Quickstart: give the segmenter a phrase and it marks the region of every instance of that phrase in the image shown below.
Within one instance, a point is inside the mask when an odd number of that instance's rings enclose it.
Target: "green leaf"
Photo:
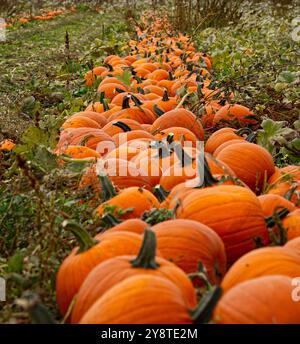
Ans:
[[[117,76],[117,80],[118,79],[124,83],[125,85],[129,86],[131,85],[131,81],[132,75],[130,71],[130,70],[126,69],[128,70],[124,70],[124,72],[122,76]]]
[[[57,156],[47,149],[47,147],[43,146],[38,146],[37,149],[34,159],[44,170],[49,171],[50,171],[57,167]]]
[[[297,78],[297,74],[289,71],[282,71],[278,76],[277,81],[282,82],[290,83],[294,82]]]
[[[31,147],[35,145],[40,145],[42,144],[47,145],[48,141],[48,137],[47,133],[43,132],[42,130],[37,127],[33,126],[29,126],[24,133],[21,138],[21,141]]]
[[[300,132],[300,119],[296,121],[295,121],[293,125],[294,125],[295,129],[299,132]]]
[[[21,252],[19,251],[17,251],[14,255],[9,258],[7,268],[7,272],[12,272],[21,273],[23,269],[23,256]]]

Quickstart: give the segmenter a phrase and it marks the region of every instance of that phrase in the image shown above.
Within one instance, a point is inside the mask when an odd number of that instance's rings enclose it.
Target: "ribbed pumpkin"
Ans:
[[[294,277],[300,276],[300,257],[291,250],[281,247],[268,247],[264,248],[260,248],[252,251],[243,256],[233,264],[223,279],[221,286],[225,292],[241,282],[261,276],[272,275],[285,275],[293,278]]]
[[[291,296],[294,288],[291,277],[279,275],[273,275],[256,278],[237,285],[224,294],[219,301],[215,310],[213,319],[216,323],[225,324],[300,324],[300,302],[294,302]]]
[[[211,134],[207,140],[205,144],[205,151],[209,153],[213,154],[217,148],[225,142],[233,140],[245,140],[240,136],[236,134],[236,130],[232,128],[226,127],[218,130]]]
[[[103,233],[110,232],[126,231],[133,232],[139,234],[143,234],[145,229],[150,226],[146,223],[146,222],[140,219],[128,219],[123,221],[117,220],[114,216],[110,214],[107,214],[102,217],[102,221],[108,226],[111,227]]]
[[[181,291],[189,307],[193,308],[197,305],[196,298],[196,294],[192,284],[183,271],[174,264],[162,258],[156,256],[156,243],[155,234],[150,230],[146,228],[143,242],[139,253],[137,257],[133,256],[121,256],[110,259],[95,267],[87,277],[82,285],[76,298],[76,303],[72,314],[71,323],[77,323],[86,312],[93,304],[98,299],[107,291],[115,285],[129,277],[141,274],[146,274],[152,276],[161,276],[173,282]]]
[[[201,319],[207,311],[204,306],[204,311],[201,311],[201,303],[193,310],[189,309],[181,290],[172,282],[168,279],[160,276],[146,275],[142,274],[127,278],[114,286],[95,302],[89,310],[85,314],[80,321],[81,324],[191,324],[194,322],[203,322]]]
[[[71,253],[64,259],[58,271],[56,281],[56,300],[62,315],[65,315],[72,300],[78,291],[89,272],[97,265],[105,260],[116,256],[129,254],[137,254],[142,241],[140,235],[129,232],[118,232],[108,233],[98,242],[90,237],[83,229],[71,223],[66,223],[65,227],[70,227],[79,240],[80,246],[73,249]]]
[[[119,194],[112,198],[108,201],[101,204],[97,207],[96,212],[101,216],[105,214],[108,208],[112,210],[114,215],[121,218],[125,219],[132,218],[137,218],[141,216],[143,212],[152,208],[159,208],[160,204],[156,197],[149,191],[145,189],[138,187],[131,187],[122,190]]]
[[[84,145],[92,149],[96,150],[99,143],[104,142],[108,142],[114,143],[113,139],[106,133],[101,129],[96,129],[84,127],[80,128],[71,128],[63,130],[61,133],[59,141],[56,147],[56,152],[60,153],[64,151],[67,146],[72,145]]]
[[[289,209],[287,210],[292,211],[296,209],[295,205],[294,204],[283,197],[278,195],[272,194],[264,194],[266,195],[262,195],[258,196],[258,199],[262,207],[265,218],[266,217],[272,216],[275,212],[279,211],[284,208]]]
[[[282,221],[283,227],[287,230],[287,234],[288,240],[291,240],[292,239],[300,236],[300,209],[296,209],[286,216]]]
[[[204,131],[201,123],[193,113],[185,109],[181,108],[166,112],[157,119],[156,119],[151,128],[151,133],[163,130],[167,128],[174,127],[174,126],[187,128],[195,134],[199,140],[204,140]]]
[[[273,159],[269,152],[261,146],[248,142],[246,143],[238,143],[228,146],[219,152],[216,158],[227,164],[236,174],[239,179],[240,179],[254,191],[259,192],[262,188],[265,180],[266,180],[274,173],[275,169]]]
[[[206,269],[210,280],[213,284],[219,284],[226,271],[226,256],[223,242],[217,234],[207,226],[195,221],[189,220],[176,219],[162,222],[152,227],[157,236],[157,245],[164,258],[171,261],[182,269],[187,273],[197,272],[199,262],[202,262]]]
[[[299,256],[300,258],[300,236],[298,237],[297,237],[288,241],[285,245],[285,247],[290,249],[296,252]]]
[[[255,124],[257,123],[257,119],[255,117],[254,113],[248,108],[244,106],[237,104],[229,104],[224,106],[216,112],[216,113],[213,120],[213,124],[215,125],[222,121],[227,122],[236,121],[242,126],[249,124]]]
[[[196,190],[191,192],[183,199],[176,212],[178,218],[190,219],[198,221],[208,226],[218,233],[225,245],[228,263],[231,264],[245,253],[255,248],[255,238],[260,237],[264,243],[268,243],[268,234],[263,213],[259,202],[253,192],[243,187],[226,185],[221,185],[214,187]]]

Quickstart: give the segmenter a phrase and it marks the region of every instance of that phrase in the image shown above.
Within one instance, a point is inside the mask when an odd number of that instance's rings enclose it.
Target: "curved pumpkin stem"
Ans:
[[[130,96],[136,106],[138,107],[144,104],[143,103],[143,102],[134,95],[132,94],[130,94]]]
[[[131,262],[132,267],[138,268],[151,269],[155,269],[159,267],[159,264],[155,261],[156,251],[156,236],[154,232],[150,229],[145,229],[144,234],[143,242],[137,257],[133,260]]]
[[[273,227],[277,224],[276,219],[279,220],[277,219],[281,220],[285,218],[290,212],[287,208],[284,208],[279,211],[274,213],[273,215],[265,218],[266,226],[269,228]]]
[[[174,133],[169,133],[166,138],[166,141],[169,143],[167,144],[172,144],[174,141]]]
[[[162,101],[169,101],[168,92],[165,88],[164,93],[162,99]]]
[[[218,180],[214,178],[211,172],[209,165],[205,156],[204,157],[204,178],[202,186],[205,187],[213,186],[214,185],[218,183]]]
[[[113,214],[107,213],[106,214],[102,216],[101,220],[107,225],[109,226],[109,228],[113,227],[121,223],[121,221],[116,218]]]
[[[257,137],[257,133],[256,132],[252,132],[251,134],[246,137],[245,141],[252,143],[254,142]]]
[[[153,190],[154,195],[155,195],[160,202],[162,202],[166,199],[170,192],[166,190],[160,185],[159,184],[155,186]]]
[[[117,195],[117,194],[114,187],[112,183],[107,175],[101,175],[101,174],[97,176],[100,182],[102,191],[101,193],[103,200],[103,201],[107,201]]]
[[[132,130],[128,125],[123,122],[119,121],[115,121],[117,122],[112,123],[113,125],[118,127],[122,129],[124,132],[128,132]]]
[[[165,113],[165,112],[158,107],[156,103],[153,107],[155,114],[160,117],[161,116]]]
[[[112,65],[108,63],[105,63],[102,65],[106,67],[110,70],[108,71],[113,71],[113,69]]]
[[[98,243],[98,241],[92,238],[86,230],[80,225],[76,222],[72,220],[64,220],[62,224],[63,228],[72,232],[76,238],[78,242],[79,246],[79,250],[78,250],[77,254],[84,252],[91,248],[96,244]]]
[[[289,201],[291,201],[294,194],[297,189],[297,185],[291,188],[285,193],[284,198],[288,200]]]
[[[244,127],[245,128],[240,128],[240,129],[235,131],[235,134],[239,135],[238,136],[249,135],[253,133],[253,132],[250,128]]]
[[[131,98],[129,95],[127,95],[123,97],[122,105],[122,109],[126,109],[131,107],[130,106],[129,102]]]
[[[194,310],[190,311],[190,314],[194,324],[201,324],[209,322],[211,318],[213,311],[219,300],[222,294],[222,288],[216,285],[212,287],[212,289],[206,292],[197,306]]]

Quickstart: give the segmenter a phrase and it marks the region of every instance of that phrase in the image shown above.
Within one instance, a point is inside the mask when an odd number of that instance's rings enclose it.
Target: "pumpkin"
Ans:
[[[76,302],[72,314],[71,323],[77,323],[81,318],[96,301],[115,285],[132,276],[142,274],[146,274],[152,276],[161,276],[173,282],[181,291],[189,307],[193,308],[197,305],[196,298],[196,294],[191,282],[180,268],[164,259],[156,256],[156,243],[155,234],[150,230],[146,228],[143,242],[140,250],[138,256],[121,256],[110,259],[95,267],[87,277],[82,285],[76,298]]]
[[[232,128],[226,127],[218,130],[211,134],[207,140],[205,144],[205,152],[212,154],[216,151],[216,149],[224,143],[228,141],[237,140],[243,141],[244,139],[243,137],[238,135],[236,130]]]
[[[88,147],[82,146],[73,146],[69,145],[64,151],[64,154],[71,156],[73,158],[81,159],[88,158],[100,158],[101,156],[99,153],[92,149]]]
[[[202,322],[200,320],[206,312],[205,306],[202,312],[201,307],[197,307],[193,310],[189,309],[181,290],[172,282],[169,279],[159,276],[141,274],[127,278],[114,286],[95,302],[80,320],[80,324],[191,324],[194,322]]]
[[[70,222],[65,222],[63,227],[70,229],[78,239],[80,246],[73,249],[71,253],[64,259],[58,271],[56,279],[56,300],[62,315],[65,315],[73,299],[87,275],[94,267],[105,260],[118,255],[137,254],[141,241],[141,237],[137,234],[129,232],[120,232],[108,233],[99,241],[92,239],[84,229]]]
[[[140,219],[136,218],[137,219],[130,219],[122,221],[116,219],[113,215],[108,213],[109,214],[104,215],[101,220],[107,225],[111,227],[104,232],[108,232],[125,231],[133,232],[139,234],[143,234],[145,229],[149,226],[148,224]]]
[[[97,207],[96,212],[101,216],[110,210],[118,217],[125,219],[132,218],[136,218],[141,216],[144,211],[149,210],[153,208],[159,208],[159,202],[156,198],[151,192],[140,187],[130,187],[120,191],[120,193],[108,201],[101,204]]]
[[[165,113],[155,120],[151,128],[151,132],[154,133],[174,126],[186,128],[193,132],[199,140],[204,140],[204,131],[201,123],[193,113],[185,109],[181,108],[180,109],[176,109],[169,111]]]
[[[254,250],[246,254],[234,263],[226,274],[222,282],[221,286],[224,292],[226,292],[234,286],[247,280],[262,276],[273,275],[283,275],[291,277],[295,277],[300,276],[300,257],[291,250],[281,247],[266,247]]]
[[[255,240],[258,236],[265,243],[269,242],[268,234],[262,209],[254,193],[244,187],[232,185],[219,185],[209,188],[201,189],[197,189],[189,193],[182,201],[176,211],[177,218],[195,220],[204,224],[216,231],[224,242],[225,246],[228,263],[231,264],[244,254],[255,248]]]
[[[291,240],[292,239],[300,236],[300,209],[296,209],[289,214],[282,220],[282,224],[283,226],[287,231],[287,236],[288,240]]]
[[[240,126],[244,126],[248,124],[256,124],[257,120],[254,114],[251,110],[244,106],[237,104],[227,104],[217,111],[214,117],[213,121],[213,125],[215,125],[219,123],[220,122],[229,122],[236,121],[238,122]]]
[[[254,191],[258,192],[262,190],[264,183],[274,172],[275,168],[272,156],[267,150],[260,146],[252,143],[238,143],[228,146],[220,151],[216,158],[228,165],[235,173],[240,180],[241,180]]]
[[[175,264],[187,273],[197,272],[198,268],[198,264],[201,262],[207,271],[211,283],[216,284],[220,283],[226,271],[226,256],[223,242],[215,232],[205,225],[195,221],[189,220],[176,219],[162,222],[153,226],[152,229],[157,235],[157,241],[158,249],[162,254],[164,258],[169,260]]]
[[[289,209],[287,210],[292,211],[296,209],[295,205],[294,204],[283,197],[278,195],[272,194],[267,194],[263,195],[259,195],[258,199],[262,207],[263,212],[265,217],[267,217],[272,216],[275,212],[279,211],[284,208]]]
[[[108,123],[103,127],[103,131],[112,137],[113,136],[119,133],[131,131],[129,130],[143,130],[143,128],[140,123],[134,120],[125,118],[125,119],[113,121]]]
[[[214,322],[221,324],[299,324],[300,320],[300,303],[293,301],[291,296],[294,288],[292,284],[292,280],[289,276],[275,275],[256,278],[240,283],[225,293],[218,303],[213,316]]]
[[[285,245],[285,247],[294,251],[300,256],[300,236],[298,237],[297,237],[288,241]]]

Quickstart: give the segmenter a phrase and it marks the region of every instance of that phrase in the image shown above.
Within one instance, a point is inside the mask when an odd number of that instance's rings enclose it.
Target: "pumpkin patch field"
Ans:
[[[3,65],[5,96],[0,98],[1,121],[0,166],[0,276],[4,286],[0,293],[0,323],[71,324],[230,324],[300,324],[300,41],[296,33],[300,24],[292,19],[299,8],[291,3],[250,2],[251,12],[243,1],[237,7],[233,2],[177,1],[75,2],[60,8],[50,2],[36,14],[21,12],[10,16],[5,29],[7,41],[1,42],[0,49],[6,57]],[[16,49],[33,49],[30,63],[8,51],[13,47],[13,36],[17,39]]]

